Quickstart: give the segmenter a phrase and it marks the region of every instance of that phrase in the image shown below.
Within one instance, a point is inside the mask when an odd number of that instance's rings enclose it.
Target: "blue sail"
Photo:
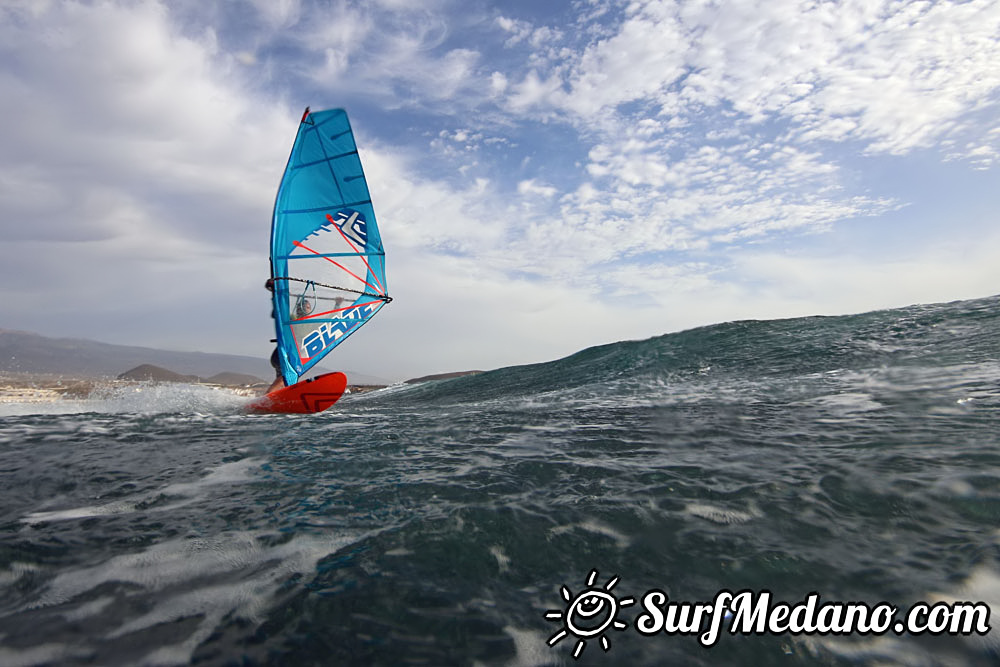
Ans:
[[[305,109],[276,198],[272,221],[271,268],[274,281],[273,304],[279,357],[283,377],[290,386],[378,312],[390,299],[386,289],[385,255],[362,166],[346,112],[341,109],[312,112]]]

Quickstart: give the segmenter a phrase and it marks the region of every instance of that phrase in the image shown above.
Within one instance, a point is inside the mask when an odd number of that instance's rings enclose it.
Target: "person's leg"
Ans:
[[[276,378],[267,390],[267,394],[276,390],[287,386],[280,369],[280,362],[277,349],[276,347],[271,356],[271,364],[276,373]]]

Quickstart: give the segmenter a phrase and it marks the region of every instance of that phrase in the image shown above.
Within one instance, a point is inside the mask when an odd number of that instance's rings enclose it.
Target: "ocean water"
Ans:
[[[695,634],[643,635],[636,628],[644,594],[658,588],[673,601],[710,602],[720,590],[765,592],[793,604],[816,592],[824,602],[889,603],[903,610],[919,602],[976,601],[1000,609],[1000,297],[839,317],[739,322],[589,349],[560,361],[347,397],[327,413],[308,417],[241,414],[242,398],[199,387],[152,386],[74,401],[0,406],[0,665],[370,665],[987,665],[1000,663],[1000,631],[965,636],[897,634],[728,634],[706,649]],[[611,613],[621,626],[582,636],[576,596],[593,585],[618,601]]]

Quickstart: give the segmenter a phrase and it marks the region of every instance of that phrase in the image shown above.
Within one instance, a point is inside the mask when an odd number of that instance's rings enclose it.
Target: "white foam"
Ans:
[[[1000,649],[1000,640],[992,631],[983,636],[977,635],[940,638],[934,642],[919,642],[908,636],[895,637],[887,636],[868,639],[858,638],[843,639],[830,636],[822,637],[804,637],[800,640],[815,653],[825,651],[849,660],[889,666],[894,665],[912,667],[969,664],[969,656],[961,654],[963,647],[994,654]],[[941,593],[931,592],[921,597],[927,603],[985,602],[992,609],[1000,609],[1000,572],[986,565],[975,568],[964,581],[949,591]],[[901,609],[898,618],[905,614],[905,609]]]
[[[35,573],[40,570],[39,566],[31,563],[15,562],[10,564],[8,569],[0,571],[0,586],[4,586],[12,584],[18,581],[26,575]]]
[[[263,620],[275,594],[294,574],[313,574],[319,560],[375,533],[346,532],[296,536],[284,544],[268,545],[267,541],[273,534],[258,531],[225,533],[209,538],[182,538],[159,543],[137,553],[116,556],[94,566],[61,572],[47,586],[39,599],[30,608],[52,607],[66,603],[109,582],[120,582],[139,587],[158,601],[148,613],[128,619],[104,636],[111,639],[181,619],[199,619],[196,629],[177,644],[156,648],[136,662],[157,665],[189,663],[195,650],[212,634],[225,617],[238,617],[257,624]],[[71,611],[76,620],[98,615],[111,603],[104,597]],[[22,653],[12,656],[16,664],[30,664],[33,658]],[[53,647],[51,653],[39,654],[42,659],[60,657]],[[207,578],[221,583],[211,586],[202,585]]]
[[[553,664],[553,652],[546,643],[549,636],[537,631],[521,629],[506,625],[502,630],[513,639],[515,647],[515,657],[506,664],[510,667],[532,667]]]
[[[617,546],[624,549],[629,546],[631,542],[630,538],[619,531],[605,524],[592,520],[588,520],[581,522],[562,526],[558,526],[550,529],[550,534],[557,535],[567,533],[576,530],[581,530],[610,538],[616,542]]]
[[[57,664],[67,662],[72,658],[84,660],[88,657],[89,652],[78,647],[61,644],[41,644],[22,650],[11,649],[0,645],[0,663],[6,667],[25,667],[43,664]]]
[[[82,519],[103,516],[126,514],[136,511],[138,507],[143,506],[145,512],[158,512],[175,509],[191,502],[203,494],[204,489],[221,484],[235,484],[248,482],[256,479],[255,471],[263,465],[264,460],[259,458],[247,458],[237,461],[223,464],[213,469],[205,476],[195,481],[171,484],[150,492],[100,505],[88,506],[51,511],[35,512],[22,518],[20,522],[32,525],[49,522]],[[146,506],[163,496],[175,498],[174,502]]]
[[[45,414],[120,413],[207,413],[232,412],[241,409],[248,401],[247,397],[225,388],[205,385],[170,383],[134,383],[121,385],[112,385],[96,390],[86,399],[70,399],[60,398],[42,401],[13,401],[0,403],[0,417]]]
[[[489,551],[497,561],[500,573],[504,573],[509,571],[510,557],[506,555],[501,547],[496,545],[490,547]]]
[[[942,602],[953,604],[960,602],[985,602],[991,610],[1000,609],[1000,572],[989,566],[981,565],[972,570],[967,578],[953,590],[939,593],[931,592],[928,597],[928,601],[933,603]],[[1000,648],[1000,638],[991,632],[984,636],[972,635],[962,639],[981,648],[997,652]]]
[[[885,409],[884,405],[875,400],[870,393],[845,391],[839,393],[820,396],[804,401],[793,404],[818,407],[832,418],[818,419],[822,422],[837,421],[845,418],[849,419],[860,413],[870,412]]]
[[[729,525],[746,523],[761,516],[760,512],[754,508],[748,508],[748,511],[742,511],[733,509],[702,504],[695,503],[689,504],[684,508],[687,514],[720,524],[725,525]]]
[[[21,519],[22,523],[33,525],[48,522],[82,519],[100,516],[117,515],[134,511],[139,501],[116,501],[105,505],[89,506],[53,511],[32,513]]]

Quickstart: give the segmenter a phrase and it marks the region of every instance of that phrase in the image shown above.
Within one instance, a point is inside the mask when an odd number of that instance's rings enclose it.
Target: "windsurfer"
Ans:
[[[276,373],[276,378],[268,388],[266,393],[270,393],[276,390],[288,386],[282,374],[279,357],[279,351],[276,346],[270,358],[270,362]],[[269,291],[273,293],[274,289],[274,282],[273,278],[269,278],[265,283],[265,288]],[[272,311],[271,315],[273,319],[275,315],[272,304]]]
[[[304,295],[299,297],[295,307],[295,319],[306,319],[313,311],[313,304]]]

